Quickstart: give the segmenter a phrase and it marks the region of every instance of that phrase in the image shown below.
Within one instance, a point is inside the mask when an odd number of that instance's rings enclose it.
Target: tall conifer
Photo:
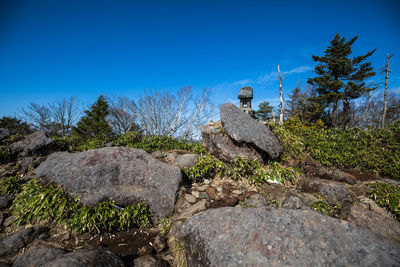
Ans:
[[[362,56],[349,57],[352,52],[351,47],[358,37],[357,35],[348,41],[337,33],[322,57],[313,55],[313,60],[319,64],[315,68],[316,77],[308,79],[308,83],[316,87],[318,94],[313,100],[328,108],[332,108],[330,112],[330,121],[327,122],[334,127],[339,126],[337,117],[340,103],[343,106],[342,113],[343,118],[341,118],[342,126],[346,126],[349,122],[350,118],[350,102],[365,93],[373,90],[377,88],[366,84],[365,80],[370,77],[375,75],[370,62],[363,62],[375,52],[375,49]]]

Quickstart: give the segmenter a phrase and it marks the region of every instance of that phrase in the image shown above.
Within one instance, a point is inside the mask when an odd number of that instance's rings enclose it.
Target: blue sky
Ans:
[[[313,77],[314,64],[311,55],[322,55],[335,33],[339,33],[348,39],[360,35],[353,47],[354,56],[378,48],[370,60],[377,70],[384,65],[386,53],[394,54],[391,61],[390,89],[400,92],[400,13],[400,1],[379,0],[313,1],[206,1],[134,1],[34,0],[0,0],[0,116],[15,114],[30,102],[45,104],[62,97],[76,96],[83,104],[93,103],[100,94],[113,95],[123,95],[137,100],[145,88],[167,89],[173,92],[184,86],[192,86],[197,94],[204,88],[211,89],[214,105],[236,101],[241,86],[250,86],[254,87],[254,104],[265,101],[277,104],[279,89],[276,76],[277,64],[287,73],[283,84],[286,97],[299,81],[304,85],[309,77]],[[383,82],[383,74],[372,78],[377,82]]]

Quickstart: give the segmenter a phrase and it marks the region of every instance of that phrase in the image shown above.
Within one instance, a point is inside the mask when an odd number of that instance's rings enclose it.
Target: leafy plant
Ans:
[[[17,218],[15,222],[19,224],[46,221],[52,223],[59,223],[63,221],[76,232],[96,232],[120,230],[125,230],[135,226],[150,225],[150,216],[151,210],[144,205],[140,203],[136,205],[130,205],[124,208],[117,207],[113,200],[101,203],[91,207],[86,206],[80,203],[78,199],[73,199],[59,187],[51,185],[45,185],[35,179],[23,186],[22,191],[15,199],[13,205],[13,212]]]
[[[160,231],[163,234],[167,233],[169,230],[172,222],[171,217],[164,217],[166,218],[162,218],[159,225]]]
[[[15,176],[13,176],[0,180],[0,195],[9,195],[14,194],[20,192],[22,184],[23,183],[19,177]]]
[[[127,145],[135,148],[142,149],[150,153],[156,151],[161,150],[159,151],[174,150],[179,149],[184,150],[191,151],[198,154],[205,154],[206,150],[202,146],[200,143],[192,143],[187,141],[183,139],[177,140],[179,139],[167,136],[144,136],[140,141],[133,143],[129,143]]]
[[[213,156],[209,154],[201,156],[197,159],[195,164],[193,167],[189,168],[182,168],[183,172],[187,175],[188,178],[194,182],[198,182],[203,180],[206,179],[210,179],[214,178],[215,175],[223,170],[224,166],[223,162],[220,161]]]
[[[328,216],[332,214],[334,210],[334,207],[333,207],[326,202],[326,201],[322,199],[320,200],[314,201],[311,206],[312,209],[317,211],[323,214],[328,215]]]
[[[380,207],[384,208],[392,213],[399,222],[400,220],[400,186],[397,186],[385,183],[379,182],[375,182],[377,183],[372,183],[368,185],[369,189],[367,193],[368,193],[369,198],[373,199]]]
[[[110,140],[110,139],[104,136],[100,135],[96,137],[83,142],[78,146],[78,148],[80,151],[84,151],[94,149],[105,147],[105,146]]]

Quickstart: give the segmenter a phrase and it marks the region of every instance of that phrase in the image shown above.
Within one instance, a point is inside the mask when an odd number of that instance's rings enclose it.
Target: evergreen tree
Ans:
[[[263,101],[265,102],[260,103],[258,107],[259,108],[257,112],[256,110],[256,116],[259,120],[263,121],[267,121],[268,119],[272,118],[272,114],[273,107],[269,105],[269,102],[267,101]]]
[[[348,125],[350,118],[350,102],[365,93],[377,88],[366,84],[365,80],[370,77],[375,75],[370,62],[363,62],[374,53],[376,49],[369,52],[362,56],[358,56],[351,58],[349,56],[352,52],[351,47],[358,37],[358,35],[348,41],[337,33],[334,38],[330,43],[331,45],[326,49],[323,57],[313,55],[313,60],[319,64],[315,67],[315,72],[318,76],[314,78],[309,78],[308,83],[316,87],[318,95],[312,99],[322,106],[327,108],[331,108],[328,124],[334,127],[338,126],[337,121],[338,110],[341,103],[343,107],[342,112],[344,117],[341,120],[345,126]]]
[[[85,140],[91,138],[102,136],[106,137],[111,135],[112,129],[106,120],[106,117],[109,113],[109,107],[107,102],[104,96],[100,95],[96,102],[92,105],[89,110],[84,111],[85,115],[81,118],[76,127],[73,128],[73,134],[74,134]]]

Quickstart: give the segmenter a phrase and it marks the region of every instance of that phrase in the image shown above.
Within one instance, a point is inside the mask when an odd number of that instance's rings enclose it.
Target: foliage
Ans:
[[[109,109],[108,104],[104,96],[100,95],[96,102],[92,105],[89,110],[84,111],[85,116],[81,117],[80,121],[78,122],[77,127],[73,127],[73,134],[77,136],[82,140],[86,140],[100,136],[104,136],[107,137],[111,135],[112,131],[111,126],[106,122],[106,117],[109,113]]]
[[[20,192],[22,184],[22,182],[20,178],[16,176],[10,176],[12,177],[5,178],[0,180],[0,195],[9,195],[14,194]]]
[[[400,180],[400,122],[395,123],[384,129],[378,129],[364,130],[356,128],[347,130],[333,129],[325,129],[322,123],[306,124],[295,118],[291,118],[285,122],[283,127],[278,125],[270,124],[272,131],[276,134],[284,149],[284,161],[291,159],[297,160],[298,163],[308,154],[321,163],[325,165],[333,165],[346,168],[359,168],[363,171],[375,173],[395,179]]]
[[[332,214],[335,208],[328,204],[325,199],[321,199],[313,202],[311,207],[312,209],[317,211],[323,214],[328,215],[328,216]]]
[[[96,205],[92,207],[88,207],[80,203],[78,199],[73,199],[59,187],[51,185],[45,185],[35,179],[23,186],[22,191],[15,199],[13,205],[13,212],[17,217],[15,222],[19,224],[26,223],[31,223],[43,221],[58,223],[64,222],[76,232],[98,232],[120,230],[125,230],[135,226],[150,225],[150,211],[147,207],[140,203],[136,205],[130,205],[124,208],[119,207],[111,200]]]
[[[13,117],[3,116],[0,120],[0,128],[4,128],[9,130],[13,133],[23,135],[28,134],[32,131],[31,130],[29,126],[26,122],[21,122],[23,121],[15,117]]]
[[[10,150],[9,145],[22,139],[23,137],[19,134],[14,134],[5,139],[1,141],[0,142],[0,164],[6,163],[11,161],[15,159],[16,155],[13,155]]]
[[[77,148],[81,151],[85,151],[89,150],[94,149],[105,147],[105,146],[110,140],[111,139],[101,135],[94,138],[93,138],[81,143]]]
[[[162,218],[159,225],[160,231],[163,234],[167,233],[167,231],[168,233],[172,222],[171,217],[164,217],[166,218]]]
[[[385,183],[379,182],[375,182],[377,183],[372,183],[368,185],[369,189],[367,193],[369,197],[375,201],[380,207],[384,208],[392,213],[399,222],[400,220],[400,186],[397,186]]]
[[[214,178],[215,175],[223,170],[224,166],[223,162],[217,159],[213,156],[209,154],[201,156],[197,159],[195,164],[193,167],[189,168],[182,168],[183,172],[187,175],[188,178],[194,182],[198,182],[203,180],[206,179],[210,179]]]
[[[363,62],[375,52],[375,49],[362,56],[357,56],[352,58],[348,58],[352,52],[351,46],[357,40],[358,36],[353,38],[348,41],[337,33],[322,57],[313,55],[313,60],[319,64],[314,68],[317,76],[308,80],[308,83],[316,87],[318,94],[313,101],[325,107],[332,105],[332,109],[328,123],[334,127],[338,126],[337,116],[338,114],[338,105],[341,100],[343,103],[342,118],[344,118],[341,126],[347,126],[350,119],[349,115],[350,109],[350,101],[359,97],[364,93],[374,90],[377,88],[366,84],[365,80],[375,75],[370,62]]]
[[[273,108],[268,101],[263,101],[265,102],[260,103],[256,112],[256,116],[259,120],[263,121],[267,121],[268,119],[272,118],[272,112]]]
[[[0,145],[0,164],[2,164],[6,163],[10,161],[12,156],[8,146],[4,145]]]
[[[287,168],[282,166],[277,162],[271,162],[265,167],[256,160],[251,161],[243,157],[237,157],[230,163],[226,164],[212,156],[208,154],[198,158],[194,166],[190,168],[183,168],[183,172],[187,175],[189,179],[195,182],[201,181],[204,179],[213,179],[217,174],[223,177],[228,177],[235,180],[245,179],[250,183],[262,183],[266,182],[283,184],[285,179],[293,183],[295,178],[299,175],[300,172],[291,167]]]
[[[201,143],[194,143],[187,141],[183,139],[178,140],[177,138],[165,136],[145,136],[139,139],[139,135],[136,133],[129,133],[129,132],[117,139],[117,145],[123,145],[140,149],[142,149],[150,153],[156,151],[163,151],[179,149],[184,150],[191,151],[198,154],[205,154],[206,150],[202,147]]]

